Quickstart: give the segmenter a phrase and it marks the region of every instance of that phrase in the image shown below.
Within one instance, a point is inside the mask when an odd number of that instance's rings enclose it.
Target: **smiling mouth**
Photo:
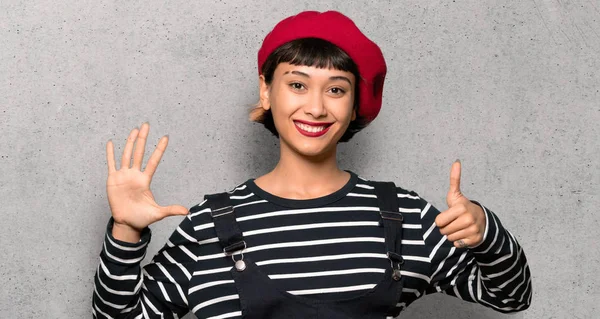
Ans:
[[[328,124],[320,126],[316,126],[305,124],[306,123],[295,122],[296,126],[303,130],[311,133],[315,133],[320,132],[324,130],[329,126],[332,124]]]
[[[294,121],[294,123],[299,132],[304,135],[310,137],[318,137],[324,135],[329,129],[333,123],[324,123],[320,125],[313,125],[316,124],[321,124],[319,123],[312,123],[310,124],[298,121]]]

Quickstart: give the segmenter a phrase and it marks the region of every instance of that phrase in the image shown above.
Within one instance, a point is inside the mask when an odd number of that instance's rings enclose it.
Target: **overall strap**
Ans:
[[[246,246],[242,233],[236,220],[234,209],[230,204],[229,194],[226,192],[222,193],[206,195],[204,198],[209,201],[208,202],[211,209],[211,217],[212,217],[217,236],[225,254],[232,255],[234,252],[243,250]]]
[[[381,219],[380,223],[384,228],[386,253],[391,263],[393,272],[392,275],[393,279],[397,281],[401,279],[400,269],[404,261],[402,257],[402,242],[403,228],[402,230],[403,217],[399,210],[396,187],[393,182],[373,182],[379,206]]]

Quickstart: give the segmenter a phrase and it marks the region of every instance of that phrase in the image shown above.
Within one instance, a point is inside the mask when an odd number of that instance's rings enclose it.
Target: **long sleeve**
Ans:
[[[165,245],[154,257],[152,262],[142,268],[140,264],[146,254],[146,250],[151,237],[151,232],[148,227],[143,231],[140,242],[133,244],[117,240],[112,235],[113,218],[109,220],[97,270],[95,275],[92,311],[94,318],[178,318],[183,316],[188,312],[187,299],[187,293],[188,283],[191,276],[191,268],[195,261],[195,255],[187,254],[188,248],[196,242],[193,237],[194,231],[188,214],[173,233]]]
[[[505,229],[496,215],[491,211],[478,203],[483,209],[486,216],[486,228],[484,234],[484,240],[478,246],[467,249],[458,249],[441,234],[435,223],[435,217],[440,213],[434,207],[423,201],[422,221],[427,230],[425,242],[432,250],[430,254],[431,262],[430,285],[426,293],[440,292],[451,295],[466,301],[478,303],[504,313],[515,312],[527,309],[531,303],[532,293],[531,275],[524,252],[516,239],[509,231]]]

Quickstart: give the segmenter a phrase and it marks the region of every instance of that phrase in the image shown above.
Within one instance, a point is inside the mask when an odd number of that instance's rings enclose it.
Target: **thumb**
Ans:
[[[452,165],[450,175],[450,186],[447,197],[447,202],[448,206],[452,206],[452,203],[458,198],[462,196],[460,188],[461,170],[461,162],[457,159]]]
[[[160,214],[165,217],[169,216],[180,215],[186,215],[190,212],[189,211],[186,207],[179,205],[169,205],[171,206],[160,207]]]

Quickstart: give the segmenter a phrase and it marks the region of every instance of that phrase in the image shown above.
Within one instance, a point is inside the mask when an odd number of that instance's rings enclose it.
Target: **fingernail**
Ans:
[[[456,159],[455,162],[461,163],[460,159]]]

